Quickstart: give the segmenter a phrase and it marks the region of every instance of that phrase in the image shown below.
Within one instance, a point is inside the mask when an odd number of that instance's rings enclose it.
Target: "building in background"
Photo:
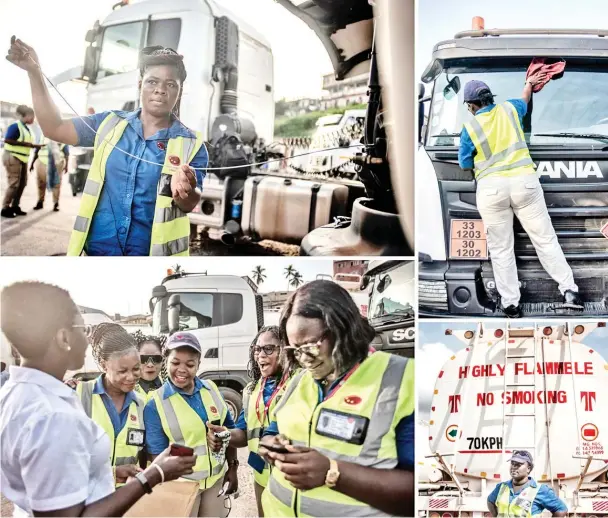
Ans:
[[[334,261],[333,268],[334,277],[338,274],[353,274],[363,276],[367,270],[368,266],[368,261],[360,260],[347,260],[345,261]]]
[[[330,108],[343,107],[353,104],[361,104],[367,102],[368,79],[368,74],[366,73],[355,76],[340,81],[336,81],[334,72],[323,76],[322,88],[326,93],[320,100],[321,109],[325,110]]]

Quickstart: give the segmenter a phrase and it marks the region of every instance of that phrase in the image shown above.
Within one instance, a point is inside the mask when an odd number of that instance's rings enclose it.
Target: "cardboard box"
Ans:
[[[201,502],[197,498],[199,490],[199,482],[183,480],[169,481],[155,486],[151,494],[146,494],[127,511],[124,515],[126,517],[189,517],[198,515],[198,503]]]

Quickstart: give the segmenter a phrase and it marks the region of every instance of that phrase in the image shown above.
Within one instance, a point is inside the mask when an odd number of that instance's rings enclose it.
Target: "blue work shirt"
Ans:
[[[106,178],[91,224],[84,248],[87,255],[124,255],[130,255],[145,256],[149,255],[157,192],[162,166],[142,162],[114,149],[110,154],[106,164]],[[129,121],[116,147],[138,157],[159,164],[164,164],[167,144],[170,138],[182,137],[195,138],[195,134],[176,119],[169,128],[161,130],[144,140],[140,109],[134,112],[114,111],[116,115]],[[72,119],[78,138],[78,145],[84,147],[94,147],[95,135],[81,119]],[[189,165],[196,169],[208,167],[208,155],[204,144]],[[96,131],[110,111],[84,117],[85,122]],[[197,184],[201,189],[204,175],[202,171],[196,170]]]
[[[540,514],[546,509],[552,513],[566,511],[568,510],[564,502],[558,498],[550,487],[542,483],[534,500],[530,511],[532,515]],[[537,483],[532,477],[528,477],[528,481],[518,492],[514,493],[512,481],[504,482],[499,483],[490,494],[487,501],[493,504],[495,504],[503,484],[506,484],[510,490],[509,500],[510,504],[526,487],[537,487]]]
[[[5,141],[6,140],[13,140],[18,141],[20,137],[20,133],[17,121],[8,127],[4,136]],[[25,123],[23,124],[28,132],[28,133],[32,133],[31,132],[28,126]]]
[[[474,169],[474,157],[476,154],[476,150],[474,145],[466,128],[464,126],[460,136],[459,155],[458,153],[459,164],[462,169]],[[506,102],[511,103],[515,108],[518,114],[520,123],[523,128],[523,118],[527,112],[527,103],[522,99],[511,99]],[[476,114],[477,115],[487,112],[491,112],[496,106],[494,103],[480,109]]]
[[[152,398],[147,402],[144,412],[144,419],[146,431],[146,444],[147,452],[153,455],[158,455],[169,446],[169,439],[163,429],[160,417],[157,409],[155,400]],[[200,394],[201,390],[210,390],[210,386],[203,380],[195,378],[195,387],[192,394],[188,394],[169,381],[165,382],[159,390],[162,398],[165,399],[176,393],[180,394],[189,406],[194,410],[201,420],[201,427],[206,429],[206,424],[208,417]],[[225,421],[222,425],[229,429],[234,428],[234,421],[228,411]]]
[[[268,378],[263,388],[263,392],[262,396],[264,405],[267,403],[275,389],[277,382],[276,378]],[[247,430],[247,409],[243,407],[238,417],[235,427],[236,428],[246,432]],[[264,465],[264,461],[257,453],[251,452],[248,459],[248,464],[255,469]],[[260,411],[264,411],[261,408]]]
[[[132,391],[126,394],[122,409],[118,412],[111,398],[106,391],[103,382],[103,374],[96,379],[93,389],[93,394],[97,394],[100,395],[112,424],[115,438],[120,433],[126,424],[129,413],[129,407],[132,402],[140,404],[134,391]]]
[[[415,425],[414,412],[401,420],[397,425],[395,432],[397,445],[398,467],[401,469],[414,470],[414,435]],[[271,435],[276,435],[280,433],[278,427],[277,422],[273,420],[262,436]],[[319,381],[315,380],[318,386],[319,391],[318,400],[318,404],[322,403],[326,397],[323,390],[323,386]],[[333,388],[337,386],[346,373],[334,381],[328,389],[327,394],[330,394]]]

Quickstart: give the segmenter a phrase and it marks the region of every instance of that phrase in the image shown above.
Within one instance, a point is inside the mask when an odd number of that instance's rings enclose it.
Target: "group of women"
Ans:
[[[167,457],[170,443],[191,447],[197,455],[192,466],[179,476],[199,482],[198,516],[226,516],[224,500],[217,495],[233,493],[238,488],[236,448],[248,447],[259,516],[413,516],[413,446],[414,410],[413,361],[369,348],[375,334],[347,292],[331,281],[313,281],[296,290],[284,308],[279,327],[263,327],[250,345],[249,373],[253,381],[244,389],[243,408],[235,424],[215,383],[196,377],[202,350],[193,334],[181,331],[171,336],[163,347],[158,340],[136,339],[117,324],[101,324],[89,338],[102,373],[96,380],[80,383],[75,389],[87,415],[104,430],[111,443],[109,455],[117,494],[139,483],[130,480],[143,474],[154,479],[154,466]],[[55,331],[50,349],[63,352],[56,338],[69,342],[75,336]],[[223,445],[217,433],[228,430],[230,435],[224,459],[216,455]],[[46,365],[28,360],[30,353],[20,344],[18,350],[26,360],[22,368]],[[161,363],[166,360],[168,380],[159,380]],[[5,326],[4,300],[11,286],[3,291],[3,331]],[[80,315],[74,315],[72,327],[79,327]],[[49,509],[34,509],[39,516]]]

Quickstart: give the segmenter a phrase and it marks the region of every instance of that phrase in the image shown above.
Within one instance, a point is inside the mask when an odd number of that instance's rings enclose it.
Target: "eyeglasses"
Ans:
[[[304,344],[297,346],[286,346],[285,349],[293,351],[294,355],[297,360],[300,360],[302,355],[305,355],[314,360],[319,356],[320,352],[320,347],[322,343],[325,339],[328,333],[324,333],[317,342],[313,343]]]
[[[93,330],[93,326],[85,324],[74,324],[73,323],[72,328],[82,328],[84,333],[86,337],[90,337],[92,334]]]
[[[255,356],[263,352],[267,356],[269,356],[273,354],[278,347],[277,345],[268,345],[260,346],[256,345],[251,347]]]
[[[142,364],[146,364],[150,363],[155,365],[157,364],[161,364],[163,359],[162,355],[149,355],[144,354],[140,355],[140,360]]]

